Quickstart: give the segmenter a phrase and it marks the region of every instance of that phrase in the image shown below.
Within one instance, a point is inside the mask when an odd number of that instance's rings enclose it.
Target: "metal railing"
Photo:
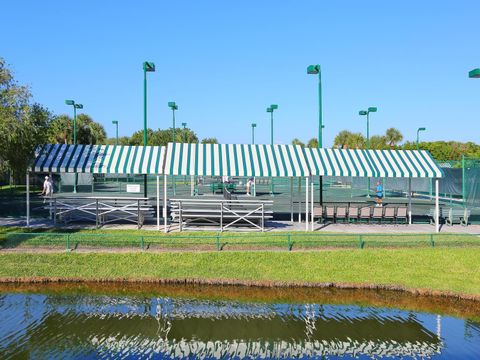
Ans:
[[[58,219],[65,222],[72,220],[78,220],[95,221],[97,230],[102,224],[118,221],[125,221],[135,223],[139,229],[143,223],[144,215],[149,212],[153,211],[153,207],[148,204],[149,198],[119,197],[54,197],[49,199],[46,206],[49,210],[55,225]]]
[[[273,201],[251,200],[213,199],[170,199],[171,211],[171,215],[174,222],[178,222],[180,231],[190,223],[196,223],[201,222],[211,225],[219,225],[219,232],[235,225],[245,224],[263,231],[265,230],[265,219],[272,217],[272,213]]]
[[[9,233],[0,233],[0,249],[25,248],[53,249],[70,251],[80,249],[94,250],[101,249],[123,249],[127,248],[144,250],[248,250],[269,249],[273,250],[318,249],[330,249],[355,248],[360,249],[373,248],[452,247],[475,247],[480,246],[480,234],[439,234],[435,233],[419,234],[329,234],[312,233],[244,234],[228,234],[216,233],[209,235],[140,235],[116,233],[90,233],[13,232]]]

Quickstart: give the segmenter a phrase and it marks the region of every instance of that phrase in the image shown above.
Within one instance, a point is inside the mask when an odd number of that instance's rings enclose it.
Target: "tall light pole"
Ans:
[[[73,100],[65,100],[65,104],[68,105],[73,106],[74,113],[73,122],[73,142],[74,146],[77,142],[76,119],[76,110],[79,109],[83,109],[83,105],[81,104],[75,103],[75,101]],[[77,173],[75,173],[74,176],[74,180],[73,193],[77,193]]]
[[[271,114],[271,145],[275,144],[274,143],[273,136],[273,114],[274,110],[278,109],[278,105],[276,104],[271,104],[270,107],[267,108],[266,111],[267,112]],[[274,196],[274,192],[273,177],[271,179],[271,183],[270,192],[271,196]]]
[[[370,143],[369,128],[369,114],[373,112],[377,112],[377,107],[370,107],[365,111],[366,110],[359,111],[359,115],[364,116],[366,115],[367,119],[367,149],[371,148],[370,147]]]
[[[307,68],[307,74],[316,75],[318,74],[318,100],[319,110],[318,114],[319,118],[318,131],[318,148],[323,148],[323,132],[324,124],[323,126],[322,107],[322,95],[321,72],[321,66],[318,64],[314,65],[309,65]],[[319,200],[321,207],[323,204],[323,178],[321,175],[319,178]]]
[[[251,124],[252,132],[252,144],[255,144],[255,129],[257,125],[255,124],[257,123],[253,123]]]
[[[187,143],[187,135],[186,128],[187,124],[186,122],[182,122],[183,130],[183,139],[184,143]]]
[[[173,116],[173,140],[172,142],[176,143],[175,134],[175,111],[178,110],[178,107],[176,103],[174,102],[168,102],[168,107],[171,108]]]
[[[480,68],[477,68],[472,70],[469,72],[469,78],[480,78]]]
[[[273,145],[273,114],[274,110],[278,109],[278,105],[274,104],[271,104],[270,107],[267,108],[266,111],[267,112],[271,114],[271,145]]]
[[[118,121],[114,120],[113,119],[112,124],[116,125],[116,138],[115,145],[118,145]]]
[[[143,61],[144,83],[144,133],[143,140],[144,146],[147,146],[147,72],[155,72],[155,65],[153,62],[149,62],[145,61],[144,63]],[[147,176],[145,173],[144,178],[144,196],[146,199],[147,195]]]
[[[377,112],[377,107],[369,107],[366,111],[364,110],[359,111],[359,115],[362,116],[366,116],[367,118],[367,144],[366,142],[367,149],[370,149],[370,145],[369,126],[369,114],[372,112]],[[368,176],[367,181],[367,198],[370,198],[370,179]]]
[[[417,150],[419,150],[419,135],[420,131],[426,131],[426,128],[425,127],[421,127],[417,129],[417,133],[416,146]]]
[[[318,147],[321,148],[323,147],[323,131],[324,125],[323,127],[322,108],[322,96],[321,73],[321,69],[320,65],[316,64],[318,65],[309,65],[307,68],[307,74],[317,75],[318,73],[318,98],[319,110],[318,139]]]

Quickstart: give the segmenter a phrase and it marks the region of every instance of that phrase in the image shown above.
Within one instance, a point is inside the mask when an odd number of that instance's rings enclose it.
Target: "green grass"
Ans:
[[[326,282],[390,285],[412,288],[447,291],[468,294],[480,294],[480,273],[478,263],[480,248],[451,248],[447,249],[424,248],[420,249],[372,249],[341,251],[336,250],[295,252],[200,252],[134,253],[56,253],[52,254],[18,253],[0,253],[0,278],[28,278],[32,277],[81,278],[86,280],[105,279],[198,279],[209,280],[216,279],[249,281]]]

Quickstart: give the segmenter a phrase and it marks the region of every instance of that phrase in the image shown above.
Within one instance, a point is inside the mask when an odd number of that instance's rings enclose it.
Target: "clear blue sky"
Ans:
[[[109,135],[114,136],[113,120],[120,121],[120,135],[128,135],[143,127],[143,85],[142,62],[146,60],[155,62],[157,71],[149,74],[149,128],[165,128],[171,126],[171,114],[166,102],[175,100],[179,106],[176,123],[186,122],[201,138],[215,136],[222,143],[250,143],[252,121],[257,123],[256,139],[258,143],[269,143],[270,121],[265,109],[271,102],[280,105],[275,114],[275,142],[288,144],[295,136],[305,141],[318,134],[317,78],[306,74],[306,65],[320,63],[323,75],[324,143],[331,146],[335,134],[344,129],[365,132],[366,122],[357,112],[369,106],[378,106],[379,112],[371,115],[371,134],[377,134],[392,126],[400,129],[407,139],[414,140],[417,126],[425,126],[429,130],[421,137],[426,140],[479,141],[480,80],[468,79],[468,71],[480,66],[480,49],[478,45],[480,1],[353,1],[185,1],[170,1],[10,1],[2,3],[0,54],[12,67],[19,82],[30,85],[35,100],[58,114],[72,112],[63,102],[68,98],[83,103],[85,112],[104,125]]]

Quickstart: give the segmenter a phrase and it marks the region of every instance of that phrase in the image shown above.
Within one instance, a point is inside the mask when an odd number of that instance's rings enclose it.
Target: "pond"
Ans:
[[[0,285],[0,358],[43,358],[81,359],[112,358],[120,359],[155,358],[200,358],[204,359],[245,358],[338,358],[450,358],[472,359],[480,357],[480,305],[474,302],[408,295],[397,292],[323,289],[280,289],[235,287],[109,284]]]

